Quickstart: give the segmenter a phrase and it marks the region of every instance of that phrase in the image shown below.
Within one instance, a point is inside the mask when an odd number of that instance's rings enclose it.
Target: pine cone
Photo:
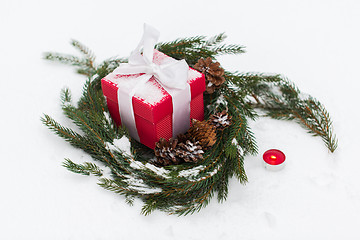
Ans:
[[[209,120],[212,124],[213,125],[219,130],[223,130],[227,127],[230,126],[231,122],[231,118],[226,111],[227,110],[223,110],[222,112],[217,113],[210,116]]]
[[[183,134],[180,134],[177,136],[178,144],[182,143],[186,143],[187,140],[192,140],[190,139],[189,138],[189,137],[187,133]]]
[[[179,140],[170,138],[168,142],[165,138],[161,138],[155,145],[154,153],[157,158],[154,162],[157,165],[161,166],[165,166],[174,164],[178,164],[182,161],[176,155],[176,149],[178,141]]]
[[[192,125],[188,131],[189,140],[190,139],[195,139],[195,141],[198,141],[202,148],[205,149],[214,145],[216,141],[216,130],[214,126],[207,121],[200,121],[193,119],[192,121]]]
[[[224,69],[220,67],[220,63],[215,61],[215,64],[209,56],[206,60],[202,58],[198,60],[198,62],[194,65],[194,69],[195,69],[201,72],[205,75],[206,81],[206,89],[207,93],[212,94],[215,90],[217,88],[222,84],[225,82],[224,73]]]
[[[177,156],[182,159],[186,162],[196,162],[201,159],[203,159],[203,155],[202,154],[204,153],[200,144],[198,143],[200,142],[192,142],[189,140],[188,140],[184,143],[179,143],[177,151]]]

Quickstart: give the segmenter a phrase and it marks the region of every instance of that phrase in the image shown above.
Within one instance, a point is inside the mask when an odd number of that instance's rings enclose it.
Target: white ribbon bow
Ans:
[[[128,92],[120,87],[118,91],[118,100],[120,113],[122,124],[127,127],[131,136],[137,140],[140,141],[139,135],[136,128],[132,102],[132,98],[138,89],[140,88],[154,76],[156,77],[156,81],[172,96],[173,110],[173,137],[180,133],[186,132],[190,124],[190,104],[191,98],[190,87],[187,82],[189,67],[184,59],[179,61],[169,57],[164,63],[156,64],[153,62],[154,48],[158,40],[160,33],[154,28],[144,23],[144,33],[140,42],[135,50],[130,55],[128,63],[124,63],[114,70],[113,74],[144,74],[132,80],[136,82],[130,92]]]
[[[135,50],[131,54],[127,63],[122,64],[114,70],[114,73],[119,74],[134,74],[145,73],[146,77],[144,76],[144,81],[138,81],[137,85],[141,85],[148,81],[153,76],[157,77],[157,82],[159,82],[163,87],[168,88],[184,89],[186,87],[189,67],[185,60],[178,61],[170,57],[167,64],[162,64],[158,65],[153,62],[154,47],[158,40],[160,33],[154,28],[144,23],[144,33],[140,42]],[[143,47],[143,54],[140,52]]]

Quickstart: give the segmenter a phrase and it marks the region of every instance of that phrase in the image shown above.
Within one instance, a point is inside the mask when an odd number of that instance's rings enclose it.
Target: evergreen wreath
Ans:
[[[295,85],[282,76],[257,73],[244,73],[221,70],[223,74],[219,74],[219,64],[215,62],[217,56],[225,54],[237,54],[244,53],[244,46],[222,43],[226,37],[223,33],[210,38],[199,36],[179,39],[169,42],[157,43],[156,48],[165,54],[178,60],[185,59],[190,67],[204,70],[207,76],[208,92],[204,94],[205,120],[218,124],[226,115],[232,123],[226,124],[216,131],[216,143],[210,148],[201,150],[201,157],[194,159],[195,154],[190,156],[191,161],[184,161],[179,164],[159,167],[156,163],[156,157],[154,151],[130,138],[125,128],[117,127],[110,117],[101,88],[101,79],[115,69],[120,63],[127,62],[126,58],[111,58],[99,64],[95,64],[95,57],[91,50],[74,39],[71,44],[82,53],[82,57],[56,53],[45,53],[45,59],[65,63],[76,67],[78,73],[87,76],[82,95],[77,104],[73,104],[70,89],[63,89],[61,95],[62,109],[65,115],[77,126],[76,130],[65,127],[46,114],[41,119],[46,126],[75,147],[82,149],[92,157],[96,163],[92,162],[76,163],[66,158],[62,165],[74,173],[97,176],[101,187],[125,196],[126,202],[132,204],[136,197],[144,201],[141,213],[146,215],[157,209],[171,214],[184,215],[191,214],[205,207],[216,192],[219,203],[227,199],[229,178],[235,176],[243,185],[248,181],[244,168],[244,156],[257,153],[257,147],[254,135],[248,125],[248,119],[254,120],[260,116],[267,116],[275,119],[294,120],[315,136],[320,136],[329,150],[333,153],[337,146],[337,139],[333,133],[331,120],[329,114],[321,103],[312,97],[301,93]],[[130,142],[130,150],[120,149],[118,142]],[[186,142],[181,146],[183,150],[192,148],[191,143]],[[104,174],[103,168],[111,169],[109,174]],[[163,142],[158,144],[162,146],[170,146]]]

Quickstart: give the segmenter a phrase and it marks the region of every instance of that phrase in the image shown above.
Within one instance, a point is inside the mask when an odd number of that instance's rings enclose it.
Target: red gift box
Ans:
[[[143,88],[143,91],[137,91],[132,98],[133,107],[136,127],[141,143],[153,149],[155,148],[155,144],[161,138],[169,139],[169,138],[173,137],[172,118],[173,108],[171,95],[163,88],[160,85],[153,76],[146,84]],[[190,85],[191,96],[190,109],[190,116],[189,123],[192,119],[196,119],[202,121],[204,118],[203,92],[205,91],[205,78],[203,74],[189,67],[187,83]],[[108,108],[111,115],[117,125],[121,125],[121,119],[119,111],[118,96],[118,87],[117,83],[120,78],[128,80],[138,77],[143,74],[127,75],[111,73],[102,79],[102,90],[107,102]],[[153,62],[156,64],[161,64],[168,56],[156,50],[154,51]]]

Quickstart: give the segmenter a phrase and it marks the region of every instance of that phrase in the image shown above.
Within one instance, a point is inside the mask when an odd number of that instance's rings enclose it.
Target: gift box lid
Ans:
[[[167,115],[172,114],[172,98],[160,84],[156,80],[153,76],[149,81],[136,91],[132,99],[134,112],[137,115],[151,122],[157,122]],[[126,82],[122,87],[124,86],[130,90],[134,82],[136,82],[131,80],[138,77],[143,74],[126,75],[111,73],[102,79],[102,86],[103,94],[109,99],[115,102],[118,102],[117,98],[118,86],[119,81]],[[189,67],[187,83],[189,83],[191,91],[191,100],[205,91],[205,78],[203,74]],[[164,64],[170,57],[154,49],[153,63],[158,64]]]

